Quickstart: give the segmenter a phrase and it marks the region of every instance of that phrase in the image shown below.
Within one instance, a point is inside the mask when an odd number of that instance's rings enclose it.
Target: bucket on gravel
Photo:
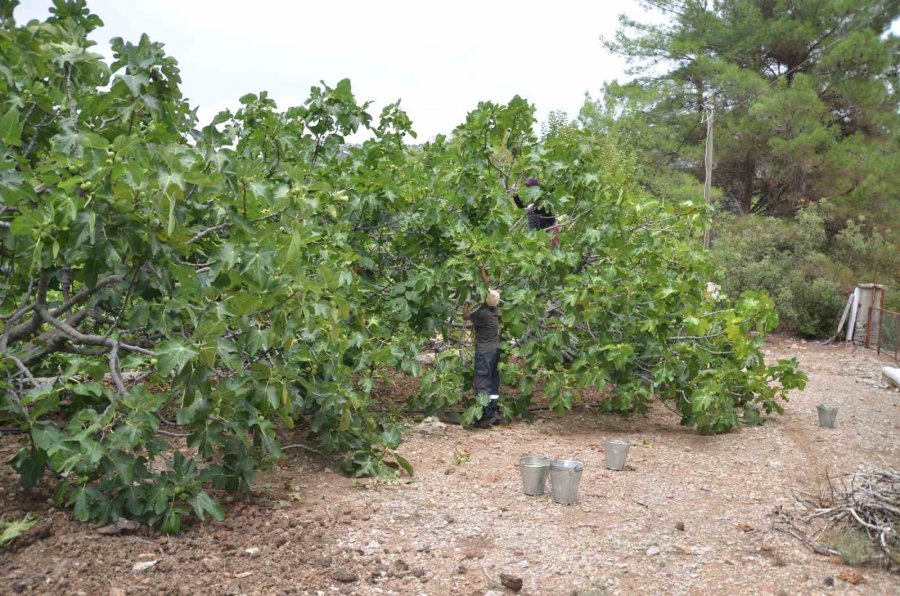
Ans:
[[[819,405],[817,408],[819,426],[825,428],[835,428],[836,417],[838,410],[837,408],[830,407],[823,405]]]
[[[523,491],[525,495],[536,496],[543,495],[550,467],[551,460],[547,457],[543,456],[525,456],[520,461],[520,467],[522,478]]]
[[[605,443],[605,449],[606,465],[609,470],[623,470],[624,468],[630,446],[629,441],[619,440],[607,440]]]
[[[577,500],[577,493],[581,478],[583,469],[583,463],[573,460],[553,460],[550,465],[551,492],[554,501],[561,504],[574,504]]]

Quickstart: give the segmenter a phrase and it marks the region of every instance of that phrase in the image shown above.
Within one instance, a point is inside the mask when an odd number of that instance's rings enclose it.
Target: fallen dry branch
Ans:
[[[880,470],[867,469],[842,476],[835,480],[829,478],[826,490],[818,497],[804,493],[795,493],[796,500],[803,508],[803,513],[797,514],[785,511],[781,506],[774,511],[777,517],[776,528],[798,539],[816,553],[849,559],[845,549],[841,548],[839,537],[852,533],[864,534],[872,544],[871,555],[853,557],[858,564],[872,562],[900,568],[900,471],[891,469]]]

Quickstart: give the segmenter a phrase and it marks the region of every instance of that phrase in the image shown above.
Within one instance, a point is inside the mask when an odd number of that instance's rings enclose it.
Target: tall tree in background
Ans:
[[[607,48],[628,58],[636,78],[627,84],[611,83],[605,89],[605,108],[623,125],[639,124],[645,138],[636,140],[648,149],[655,166],[671,166],[702,176],[705,127],[699,124],[704,105],[716,108],[716,147],[714,184],[723,191],[725,205],[737,213],[791,214],[807,203],[831,196],[845,217],[864,211],[885,227],[896,221],[900,175],[896,166],[898,151],[898,38],[887,32],[900,11],[898,0],[663,0],[641,3],[667,17],[662,24],[644,24],[623,16],[616,38],[606,41]]]

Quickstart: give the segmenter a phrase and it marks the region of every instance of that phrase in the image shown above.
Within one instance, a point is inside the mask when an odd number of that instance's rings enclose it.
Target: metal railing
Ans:
[[[882,308],[870,307],[868,314],[868,320],[865,344],[866,348],[875,348],[879,354],[883,352],[892,356],[896,360],[900,360],[900,313],[891,311]]]

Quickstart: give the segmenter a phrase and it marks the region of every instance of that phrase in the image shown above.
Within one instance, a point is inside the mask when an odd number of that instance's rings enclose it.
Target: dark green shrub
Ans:
[[[896,248],[891,236],[874,229],[867,229],[853,221],[842,222],[836,228],[830,206],[826,203],[804,209],[794,219],[754,216],[721,219],[715,226],[714,258],[723,270],[722,287],[727,294],[734,296],[748,290],[766,290],[775,302],[782,328],[805,337],[827,337],[833,334],[841,315],[848,294],[857,283],[876,281],[887,286],[887,308],[900,304],[895,268]]]
[[[837,285],[827,279],[811,279],[798,275],[790,277],[788,285],[791,299],[790,306],[792,313],[791,327],[793,331],[804,337],[825,337],[833,334],[842,312],[844,303]]]

